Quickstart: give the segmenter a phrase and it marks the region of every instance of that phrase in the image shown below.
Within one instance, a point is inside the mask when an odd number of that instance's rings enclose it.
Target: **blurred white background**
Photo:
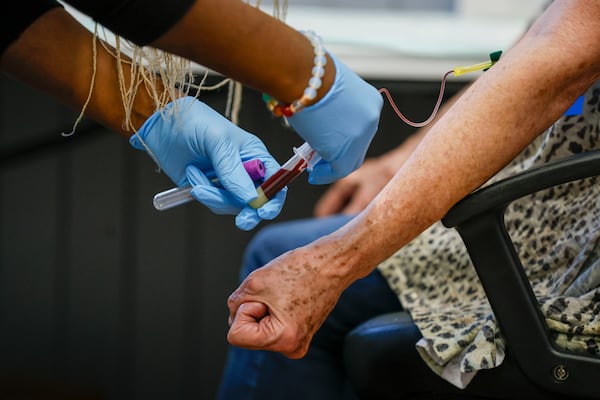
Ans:
[[[383,79],[402,79],[439,80],[442,74],[456,66],[486,61],[490,52],[506,50],[524,33],[531,22],[542,10],[549,0],[505,0],[501,1],[485,0],[338,0],[289,0],[286,22],[298,29],[312,29],[322,37],[327,48],[360,74],[368,78]],[[264,2],[260,6],[266,12],[272,12],[272,3]],[[474,75],[465,75],[457,79],[473,79]]]
[[[525,31],[529,25],[549,1],[542,0],[369,0],[289,0],[285,22],[298,29],[311,29],[321,36],[327,49],[365,78],[383,79],[439,80],[445,72],[457,66],[487,61],[489,53],[499,50],[506,51]],[[93,20],[65,5],[88,29],[93,30]],[[272,13],[273,1],[258,1],[259,7],[268,14]],[[459,80],[470,80],[476,77],[476,73],[453,78]],[[107,32],[107,40],[112,41],[111,33]],[[251,4],[257,4],[257,0],[247,0]],[[205,70],[202,66],[196,66],[199,71]]]

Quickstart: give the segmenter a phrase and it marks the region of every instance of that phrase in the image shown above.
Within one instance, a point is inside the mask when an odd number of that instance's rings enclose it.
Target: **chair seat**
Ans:
[[[377,316],[355,328],[346,338],[344,360],[347,373],[361,400],[436,399],[460,398],[465,399],[522,399],[535,400],[562,399],[540,390],[527,379],[508,354],[502,364],[496,368],[480,371],[466,389],[459,389],[438,376],[425,364],[414,345],[422,336],[407,312],[397,312]]]

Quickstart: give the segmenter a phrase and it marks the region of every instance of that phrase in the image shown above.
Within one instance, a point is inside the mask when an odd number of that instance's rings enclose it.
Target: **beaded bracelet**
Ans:
[[[268,109],[277,117],[285,116],[289,117],[302,110],[310,101],[315,99],[317,95],[317,90],[322,86],[322,78],[324,74],[324,70],[327,60],[325,56],[326,52],[322,44],[321,38],[312,31],[301,31],[309,40],[314,50],[314,65],[312,69],[312,75],[303,93],[302,97],[288,104],[282,103],[267,94],[263,94],[263,100],[266,104]]]

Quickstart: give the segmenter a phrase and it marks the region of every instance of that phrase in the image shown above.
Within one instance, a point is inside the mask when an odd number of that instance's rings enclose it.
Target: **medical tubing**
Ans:
[[[408,119],[398,108],[393,100],[392,96],[387,88],[380,88],[379,92],[384,94],[387,98],[396,114],[402,121],[411,126],[418,128],[423,127],[431,123],[436,116],[442,102],[445,90],[446,80],[449,75],[455,72],[452,70],[445,73],[442,79],[440,89],[439,95],[433,110],[429,117],[425,121],[421,122],[414,122]]]
[[[490,53],[490,60],[488,61],[466,66],[460,66],[446,72],[441,80],[440,91],[434,109],[428,118],[422,122],[415,122],[410,120],[405,116],[401,112],[396,105],[388,89],[380,87],[379,92],[386,96],[396,114],[402,121],[411,126],[418,128],[424,127],[434,120],[438,112],[444,96],[446,81],[449,75],[459,76],[468,73],[481,70],[485,71],[494,65],[500,58],[502,54],[502,50],[499,50],[494,52]]]

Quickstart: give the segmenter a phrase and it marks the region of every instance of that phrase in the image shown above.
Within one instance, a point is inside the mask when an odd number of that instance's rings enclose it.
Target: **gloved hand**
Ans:
[[[383,102],[383,98],[376,89],[357,75],[335,57],[330,54],[335,66],[336,72],[334,83],[326,95],[316,103],[304,109],[288,118],[288,122],[296,132],[316,150],[323,160],[317,164],[309,174],[309,182],[313,184],[326,184],[345,176],[359,167],[362,163],[372,139],[377,130]]]
[[[260,139],[238,127],[212,108],[192,97],[184,97],[168,104],[164,109],[153,114],[130,139],[131,146],[146,151],[177,186],[193,185],[192,196],[216,214],[237,214],[236,224],[240,229],[249,230],[253,228],[263,219],[273,219],[278,215],[285,201],[286,190],[281,191],[261,208],[255,209],[248,206],[249,202],[257,197],[256,186],[243,167],[242,162],[254,158],[260,159],[264,164],[267,177],[275,173],[280,167],[279,163],[271,156]],[[219,183],[219,187],[206,177],[203,171],[214,171]]]

